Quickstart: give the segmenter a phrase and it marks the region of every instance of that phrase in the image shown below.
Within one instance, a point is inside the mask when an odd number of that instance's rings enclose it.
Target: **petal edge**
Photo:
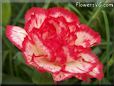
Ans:
[[[8,25],[6,28],[7,28],[6,31],[6,35],[9,40],[17,47],[21,50],[22,48],[22,42],[23,42],[25,37],[26,37],[27,34],[25,30],[22,28],[21,27]]]

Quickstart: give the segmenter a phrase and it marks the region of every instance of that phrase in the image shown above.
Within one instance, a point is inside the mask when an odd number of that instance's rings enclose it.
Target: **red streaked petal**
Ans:
[[[37,64],[32,61],[32,56],[27,55],[29,54],[23,53],[24,59],[25,57],[26,63],[29,67],[30,66],[34,67],[37,71],[42,72],[47,72],[42,68],[40,68]],[[28,60],[29,59],[31,60]]]
[[[51,62],[45,57],[33,57],[33,61],[40,67],[46,70],[46,71],[53,72],[51,73],[59,72],[61,69],[61,67],[57,64],[53,62]]]
[[[32,40],[32,41],[28,39],[30,38],[26,37],[25,41],[23,42],[24,50],[23,48],[24,52],[23,50],[24,54],[25,56],[26,54],[26,58],[25,58],[28,64],[30,64],[35,63],[38,67],[36,68],[40,69],[39,68],[43,69],[47,71],[54,72],[60,71],[61,67],[57,65],[53,64],[55,63],[49,62],[51,60],[47,57],[49,56],[44,47],[40,40],[38,38],[36,34],[34,32],[33,34],[34,31],[30,33],[29,35],[31,36]],[[46,55],[46,57],[42,58],[40,58],[44,56],[42,55]],[[33,56],[34,55],[36,56]]]
[[[31,37],[36,46],[36,47],[38,50],[39,54],[43,55],[47,55],[50,56],[50,53],[47,47],[43,44],[41,39],[39,37],[37,33],[37,30],[33,30],[30,34]]]
[[[87,62],[92,63],[97,63],[98,61],[98,59],[96,55],[88,51],[84,51],[80,53],[79,54],[78,56],[82,58]]]
[[[86,48],[87,47],[92,47],[94,45],[99,44],[101,40],[100,35],[96,32],[92,30],[92,29],[85,25],[80,25],[79,30],[75,33],[77,37],[76,42],[75,40],[75,45],[78,46],[82,46]]]
[[[79,23],[71,22],[73,23],[67,23],[67,25],[70,31],[70,33],[74,33],[77,32],[78,28],[79,30]]]
[[[75,77],[79,79],[87,82],[89,79],[89,77],[87,73],[82,73],[84,74],[76,74]]]
[[[38,50],[36,46],[28,37],[29,36],[26,36],[24,41],[23,42],[23,54],[25,55],[25,59],[27,63],[30,63],[32,59],[33,54],[38,55],[39,55],[39,54]]]
[[[6,31],[6,35],[11,42],[17,47],[20,49],[22,49],[22,42],[23,42],[25,37],[26,37],[27,34],[25,30],[22,28],[21,27],[8,25]]]
[[[98,63],[94,69],[93,67],[93,69],[90,73],[89,71],[89,75],[91,75],[91,76],[100,80],[104,77],[103,70],[102,72],[103,66],[101,63]]]
[[[79,22],[78,17],[73,13],[66,9],[64,9],[60,7],[56,7],[48,9],[48,16],[50,16],[56,18],[62,16],[66,19],[67,22],[77,22],[75,23]]]
[[[42,8],[34,7],[33,7],[27,11],[25,15],[25,20],[26,22],[30,20],[32,15],[36,15],[37,19],[38,17],[38,21],[39,23],[37,24],[41,24],[41,22],[43,22],[46,17],[46,10]]]
[[[79,79],[84,81],[88,81],[90,77],[91,78],[96,78],[100,80],[102,79],[104,75],[103,74],[102,68],[103,68],[102,64],[101,63],[97,63],[97,65],[89,72],[81,74],[76,74],[75,77]]]
[[[28,10],[25,16],[25,22],[26,22],[25,26],[25,30],[28,32],[32,31],[33,28],[39,29],[43,23],[47,16],[46,11],[45,9],[41,8],[32,7],[30,10]]]
[[[62,71],[57,73],[52,74],[54,81],[61,81],[72,77],[73,75],[74,74],[63,72]]]
[[[89,71],[93,68],[93,65],[90,63],[84,61],[80,59],[75,61],[69,62],[67,63],[65,69],[65,71],[72,73],[85,73]]]
[[[36,47],[39,53],[39,55],[46,55],[49,60],[51,59],[50,50],[44,45],[43,40],[38,36],[41,35],[37,33],[38,31],[39,30],[35,30],[35,29],[31,31],[29,35],[30,35],[34,43],[35,46],[36,44]],[[37,54],[36,56],[38,56]]]
[[[41,16],[43,17],[40,16],[39,18],[38,15],[32,15],[30,20],[27,22],[26,21],[25,27],[24,27],[27,32],[33,31],[31,30],[34,29],[39,29],[42,25],[45,19],[45,17]]]
[[[25,54],[27,58],[26,59],[28,63],[31,62],[32,58],[33,55],[38,56],[44,55],[48,55],[49,57],[49,53],[47,49],[38,38],[36,34],[32,32],[30,34],[29,32],[29,37],[30,35],[31,39],[27,36],[24,41],[23,44],[23,50],[24,56]]]
[[[28,32],[32,31],[32,29],[35,29],[33,28],[38,29],[38,25],[36,21],[37,20],[35,16],[34,15],[30,17],[32,18],[29,20],[29,21],[25,23],[25,27],[24,27],[27,32],[30,33]]]

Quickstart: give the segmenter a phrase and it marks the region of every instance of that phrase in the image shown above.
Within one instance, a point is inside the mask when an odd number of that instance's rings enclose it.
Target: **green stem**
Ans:
[[[16,25],[17,21],[20,19],[24,12],[27,6],[27,3],[25,3],[22,8],[19,12],[19,13],[15,19],[14,18],[13,25]]]
[[[43,8],[48,8],[50,4],[51,1],[49,0],[45,0],[45,4],[44,4]]]
[[[68,4],[68,7],[75,11],[81,18],[86,24],[87,21],[77,8],[72,5],[73,4]]]
[[[9,53],[9,51],[7,49],[5,52],[4,50],[2,61],[3,66],[4,64],[6,59]]]
[[[107,45],[107,42],[103,42],[99,45]],[[109,42],[109,45],[112,45],[112,42]]]
[[[97,16],[101,10],[101,6],[100,8],[98,8],[94,14],[90,19],[87,24],[90,25],[91,23]]]
[[[12,52],[10,52],[9,55],[9,60],[10,72],[13,77],[13,67],[12,63],[13,65],[12,60]]]
[[[109,67],[108,69],[108,63],[110,56],[109,57],[110,44],[110,37],[109,24],[107,16],[105,11],[102,11],[104,19],[106,32],[107,43],[106,50],[107,56],[106,54],[107,58],[107,77],[108,75],[109,69],[108,71]]]
[[[96,20],[96,18],[99,14],[101,11],[103,7],[99,7],[95,12],[95,14],[94,12],[91,18],[90,18],[87,24],[90,25],[95,18]],[[103,4],[108,2],[108,0],[105,0],[103,3]],[[96,9],[96,8],[95,7],[95,9]]]
[[[15,75],[18,76],[19,76],[18,66],[14,61],[14,67]],[[15,61],[19,53],[20,52],[16,52],[16,53],[13,58],[14,60]]]

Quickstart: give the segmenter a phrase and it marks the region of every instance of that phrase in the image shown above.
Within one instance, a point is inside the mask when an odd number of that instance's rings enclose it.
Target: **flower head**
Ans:
[[[103,78],[102,65],[100,61],[98,59],[96,55],[91,52],[91,47],[96,45],[99,44],[101,39],[99,34],[86,25],[84,24],[80,24],[78,17],[73,13],[68,10],[64,9],[65,8],[56,7],[48,9],[38,8],[34,7],[27,11],[25,15],[25,25],[24,29],[20,27],[8,25],[6,30],[6,34],[8,38],[15,46],[21,50],[23,54],[27,64],[32,66],[38,70],[39,71],[48,72],[52,74],[54,80],[56,81],[60,81],[68,78],[75,77],[82,80],[86,81],[89,78],[96,78],[100,80]]]

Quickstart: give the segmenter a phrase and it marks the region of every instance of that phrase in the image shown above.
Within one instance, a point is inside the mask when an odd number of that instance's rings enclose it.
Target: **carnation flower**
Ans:
[[[100,80],[103,78],[103,73],[102,69],[103,67],[101,63],[95,54],[91,52],[91,47],[99,44],[101,40],[100,35],[96,32],[86,25],[80,23],[78,17],[72,12],[66,9],[60,7],[56,7],[48,9],[39,8],[35,7],[32,7],[25,15],[25,24],[24,28],[20,28],[22,27],[8,25],[6,31],[6,35],[11,42],[20,50],[21,50],[24,57],[26,61],[26,64],[31,66],[35,68],[39,71],[42,72],[48,72],[52,74],[54,81],[61,81],[68,78],[75,77],[81,80],[87,81],[90,78],[96,78]]]

